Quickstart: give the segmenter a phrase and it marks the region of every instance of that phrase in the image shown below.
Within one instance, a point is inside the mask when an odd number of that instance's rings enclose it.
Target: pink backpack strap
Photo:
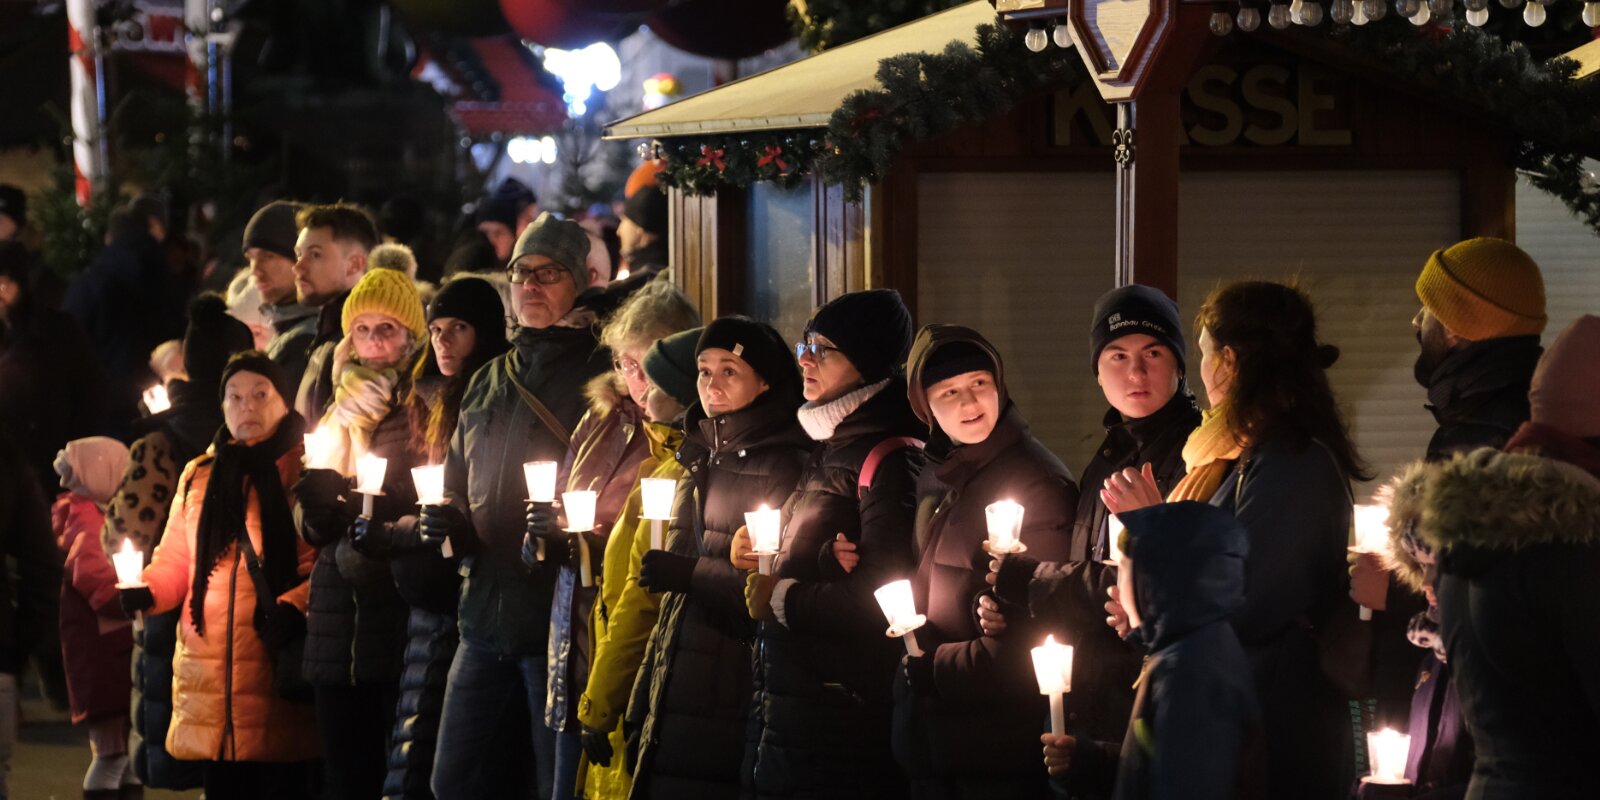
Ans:
[[[873,447],[862,464],[858,479],[858,501],[863,498],[870,487],[877,469],[885,457],[895,451],[908,448],[924,449],[925,441],[910,437],[891,437],[881,441]]]

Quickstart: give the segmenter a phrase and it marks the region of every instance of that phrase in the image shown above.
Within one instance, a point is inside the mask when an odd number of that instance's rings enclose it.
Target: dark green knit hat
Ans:
[[[696,350],[703,328],[693,328],[673,334],[658,340],[647,350],[642,363],[643,370],[652,383],[685,407],[694,405],[698,401]]]
[[[529,255],[542,255],[570,270],[579,289],[589,286],[587,259],[591,242],[582,228],[575,222],[558,218],[548,212],[543,212],[535,221],[525,228],[516,243],[507,267]]]

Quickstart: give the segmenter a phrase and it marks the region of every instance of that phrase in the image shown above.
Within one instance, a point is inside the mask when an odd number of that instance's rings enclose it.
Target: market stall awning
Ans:
[[[511,135],[543,134],[560,128],[567,117],[565,105],[557,94],[538,83],[535,71],[519,43],[507,37],[472,40],[471,45],[485,68],[499,86],[498,100],[460,99],[452,103],[452,112],[469,135],[480,136],[496,133]]]
[[[1578,70],[1573,77],[1577,79],[1583,79],[1600,74],[1600,39],[1596,39],[1570,51],[1564,54],[1567,58],[1575,59],[1580,65]]]
[[[975,42],[977,26],[996,21],[994,7],[986,0],[975,1],[672,103],[664,107],[612,123],[605,130],[606,139],[662,137],[821,127],[854,91],[881,88],[875,76],[880,60],[912,52],[940,53],[951,41]]]

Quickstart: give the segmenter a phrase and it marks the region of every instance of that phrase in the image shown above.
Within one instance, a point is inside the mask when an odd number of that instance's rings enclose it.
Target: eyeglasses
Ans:
[[[531,269],[516,267],[509,268],[506,273],[509,283],[518,285],[526,283],[530,278],[535,282],[542,285],[552,285],[560,282],[563,276],[571,275],[570,270],[560,266],[544,266]]]
[[[640,363],[634,359],[629,357],[613,358],[612,364],[615,371],[629,378],[638,378],[642,371]]]
[[[795,344],[795,356],[798,361],[808,355],[819,362],[825,360],[829,352],[838,352],[840,348],[813,342],[803,342]]]

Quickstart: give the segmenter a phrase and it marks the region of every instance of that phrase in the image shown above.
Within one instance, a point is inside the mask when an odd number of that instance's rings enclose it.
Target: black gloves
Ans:
[[[352,543],[358,552],[369,556],[380,557],[392,555],[400,552],[418,549],[428,546],[421,536],[419,518],[414,515],[407,515],[391,522],[377,523],[366,517],[357,517],[351,527]]]
[[[669,591],[684,592],[690,589],[693,572],[698,559],[680,555],[668,551],[652,550],[643,555],[638,583],[649,592],[665,592]]]
[[[603,767],[608,767],[613,756],[613,749],[608,737],[608,733],[580,723],[580,743],[590,763]]]
[[[155,600],[150,589],[144,585],[118,589],[118,600],[120,605],[128,618],[132,619],[140,612],[152,608],[155,604]]]
[[[450,504],[422,506],[418,529],[423,542],[431,546],[440,546],[446,539],[450,539],[457,555],[461,554],[462,549],[461,544],[471,535],[471,524],[461,510]]]
[[[560,529],[558,515],[552,504],[531,502],[527,504],[526,532],[522,549],[522,561],[529,569],[538,569],[542,564],[554,567],[576,560],[575,549],[571,535]],[[544,560],[540,561],[537,554],[539,542],[544,542]]]
[[[309,469],[304,472],[300,480],[290,489],[302,511],[302,529],[307,542],[317,547],[326,546],[337,541],[350,527],[350,515],[348,510],[349,480],[335,471],[327,469]]]
[[[270,609],[263,612],[258,608],[255,627],[263,643],[270,649],[281,649],[306,631],[306,618],[295,606],[279,601]]]
[[[914,693],[929,697],[937,695],[937,689],[933,674],[933,661],[930,655],[912,656],[908,654],[902,657],[902,667],[907,677],[908,686]]]
[[[998,599],[1009,604],[1026,608],[1029,604],[1029,585],[1040,562],[1027,556],[1018,554],[1010,554],[999,558],[1000,565],[996,573],[994,593]]]

